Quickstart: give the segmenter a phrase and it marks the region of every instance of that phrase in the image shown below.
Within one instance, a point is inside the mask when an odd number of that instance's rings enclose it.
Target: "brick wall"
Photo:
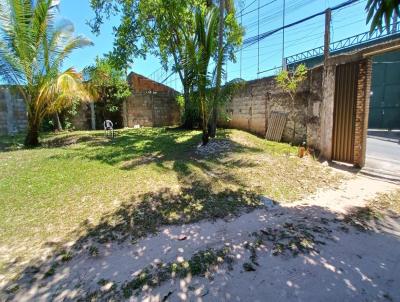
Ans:
[[[365,160],[366,141],[368,129],[369,104],[370,100],[371,83],[372,75],[372,63],[371,59],[366,59],[359,62],[359,72],[357,84],[356,109],[355,110],[354,150],[354,164],[360,167],[364,166]]]
[[[159,92],[163,92],[167,93],[173,91],[171,88],[163,84],[154,81],[146,77],[136,73],[132,72],[128,75],[128,81],[129,85],[134,92],[138,93],[154,91]]]
[[[300,144],[305,141],[309,145],[319,149],[320,135],[320,116],[322,97],[322,68],[316,68],[309,71],[308,78],[303,82],[296,95],[294,102],[287,93],[284,92],[276,85],[274,77],[270,77],[247,82],[244,88],[240,90],[226,106],[224,109],[228,118],[227,122],[222,122],[220,125],[245,130],[257,134],[261,136],[265,136],[269,118],[273,111],[287,113],[288,117],[283,135],[282,140],[286,142],[292,142],[296,144]]]

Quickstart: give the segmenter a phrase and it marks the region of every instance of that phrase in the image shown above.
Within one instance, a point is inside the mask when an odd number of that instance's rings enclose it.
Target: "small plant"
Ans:
[[[102,286],[106,285],[109,281],[105,279],[101,278],[103,279],[101,279],[96,283],[101,286]]]
[[[246,262],[246,263],[243,264],[243,269],[248,272],[251,272],[256,270],[251,263]]]
[[[93,257],[97,257],[99,255],[99,251],[97,247],[95,246],[90,246],[89,249],[89,254]]]
[[[6,290],[7,293],[11,294],[15,294],[20,288],[21,287],[17,284],[12,284],[14,285],[9,286]]]
[[[58,264],[57,263],[53,263],[49,270],[44,274],[44,278],[46,278],[50,277],[54,275],[56,271],[56,269],[58,266]]]
[[[296,67],[296,69],[292,72],[285,70],[281,70],[276,77],[276,83],[284,92],[288,93],[292,101],[293,109],[294,111],[295,101],[295,95],[297,91],[299,86],[307,77],[308,70],[305,64],[301,64]],[[296,124],[294,121],[293,138],[294,140],[296,132]]]
[[[299,86],[307,77],[307,72],[308,72],[307,68],[305,64],[301,64],[296,67],[296,69],[292,72],[285,70],[280,71],[276,77],[276,79],[277,85],[287,93],[288,93],[293,101],[294,101],[295,94]]]
[[[61,261],[63,262],[67,262],[71,260],[73,256],[73,253],[70,251],[66,252],[63,252],[61,256]]]

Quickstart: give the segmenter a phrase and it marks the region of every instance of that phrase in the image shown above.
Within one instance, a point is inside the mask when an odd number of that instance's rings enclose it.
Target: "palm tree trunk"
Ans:
[[[27,147],[35,147],[39,145],[39,123],[37,123],[35,119],[30,119],[28,114],[28,126],[27,133],[25,139],[24,145]]]
[[[203,133],[202,138],[202,142],[203,146],[207,145],[208,144],[210,135],[208,129],[208,125],[207,116],[206,118],[207,113],[205,111],[205,102],[203,98],[201,96],[200,98],[202,109],[202,129]]]
[[[189,87],[185,84],[183,88],[184,92],[184,96],[183,94],[185,104],[183,105],[185,106],[184,111],[184,115],[183,128],[186,129],[190,130],[193,129],[194,125],[194,121],[193,110],[192,106],[193,106],[190,102],[190,98]]]
[[[219,0],[219,21],[218,44],[218,56],[219,56],[217,65],[216,86],[216,90],[215,97],[212,109],[212,113],[210,129],[210,136],[214,139],[216,135],[216,131],[218,116],[218,99],[220,95],[221,86],[222,78],[222,68],[223,44],[224,22],[224,4],[225,0]]]
[[[53,115],[53,119],[54,125],[56,131],[63,131],[62,125],[60,120],[58,112],[57,112]]]

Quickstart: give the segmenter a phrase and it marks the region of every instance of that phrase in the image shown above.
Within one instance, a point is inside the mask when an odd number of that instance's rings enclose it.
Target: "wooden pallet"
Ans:
[[[270,119],[269,119],[266,137],[267,140],[276,141],[278,142],[281,141],[284,129],[285,129],[287,118],[287,113],[275,112],[271,112]]]

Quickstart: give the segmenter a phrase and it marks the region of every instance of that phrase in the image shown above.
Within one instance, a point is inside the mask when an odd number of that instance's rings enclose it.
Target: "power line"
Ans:
[[[278,0],[274,0],[272,1],[271,1],[261,6],[260,6],[257,8],[243,14],[241,15],[244,16],[245,16],[253,12],[258,11],[264,7],[265,7],[277,1]]]
[[[242,43],[245,45],[251,45],[272,35],[284,29],[292,27],[314,18],[325,14],[325,9],[324,11],[314,14],[287,25],[277,28],[256,36],[248,38]],[[342,8],[359,1],[360,0],[349,0],[347,1],[342,3],[330,9],[333,11]]]

